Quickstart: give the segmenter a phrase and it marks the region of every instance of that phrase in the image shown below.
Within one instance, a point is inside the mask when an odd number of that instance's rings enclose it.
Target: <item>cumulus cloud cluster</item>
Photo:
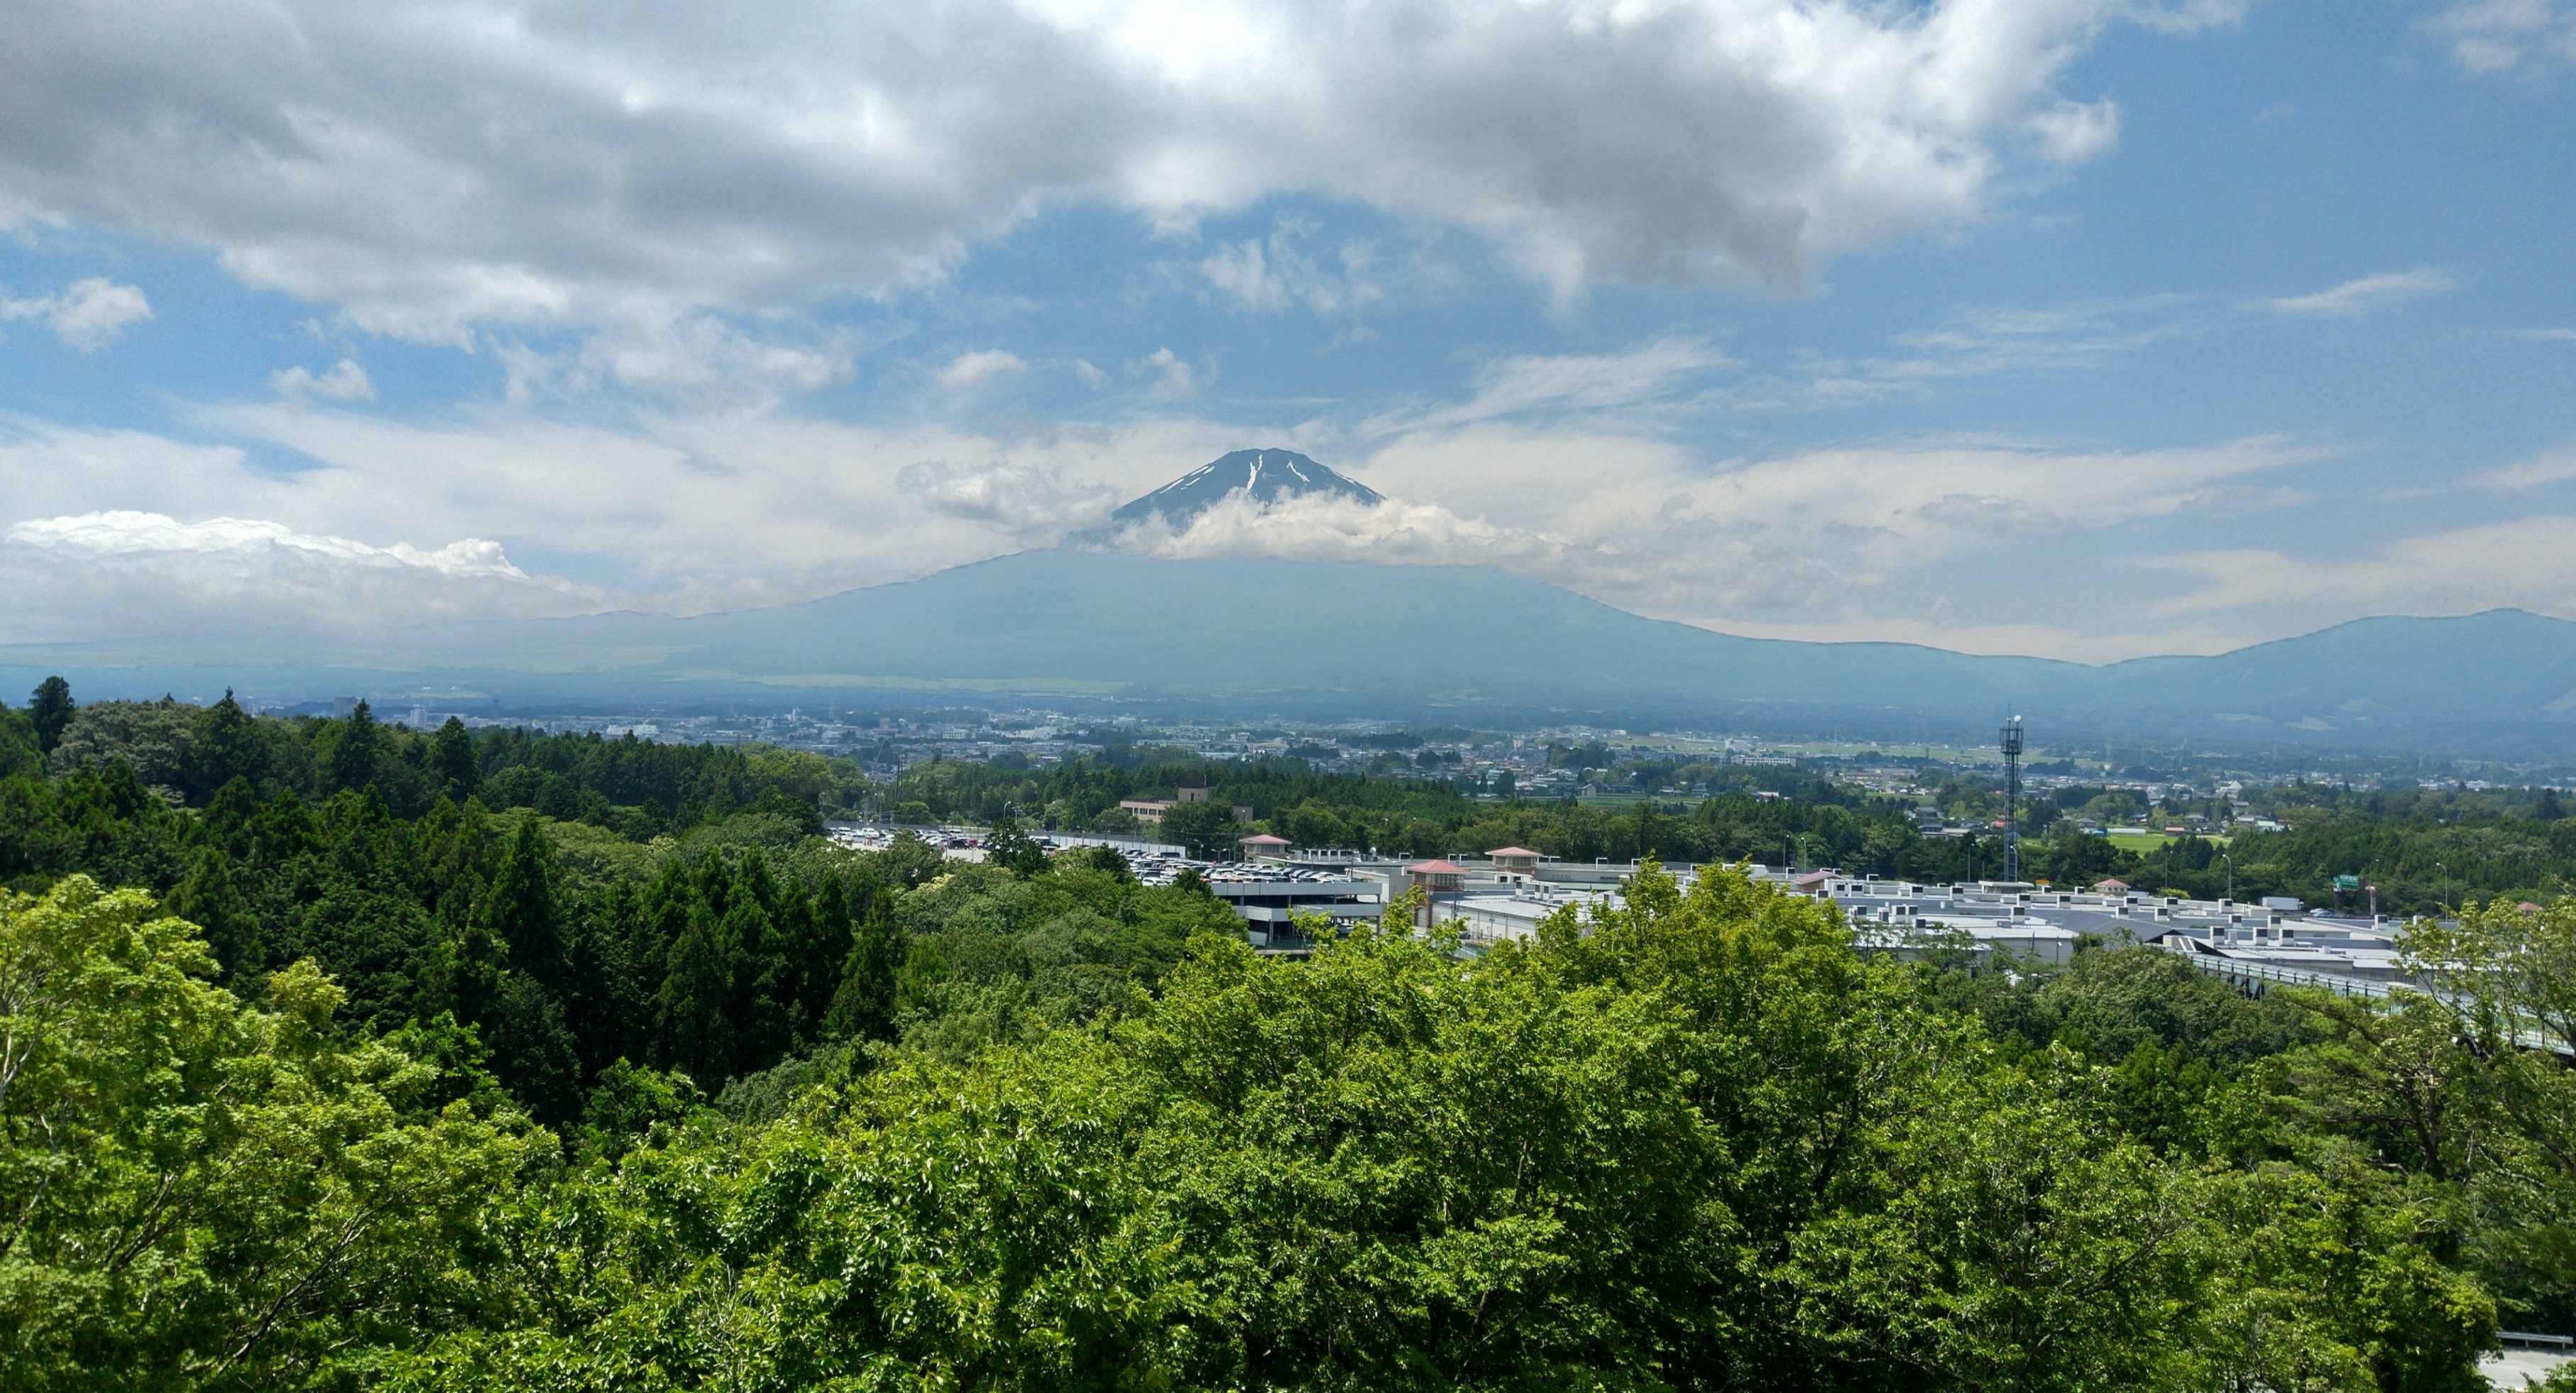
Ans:
[[[271,387],[282,397],[318,396],[340,401],[373,401],[376,397],[375,386],[361,364],[345,357],[319,374],[300,364],[271,372]]]
[[[1031,441],[938,425],[867,427],[772,416],[670,415],[639,426],[567,425],[518,408],[423,424],[349,410],[306,395],[200,411],[193,424],[230,444],[195,443],[148,431],[84,428],[0,415],[0,594],[0,643],[222,629],[308,631],[360,613],[380,625],[457,615],[526,616],[629,607],[691,612],[801,599],[846,586],[903,578],[1058,538],[1160,480],[1168,461],[1208,457],[1225,437],[1202,421],[1145,421]]]
[[[0,531],[0,583],[15,597],[6,640],[20,642],[179,638],[221,643],[289,636],[314,641],[384,624],[445,618],[521,617],[581,612],[601,605],[601,592],[522,572],[492,541],[469,537],[429,549],[400,542],[380,547],[336,536],[305,534],[271,521],[228,517],[183,520],[159,513],[119,510],[32,519]]]
[[[1051,542],[1106,516],[1120,500],[1117,490],[1100,482],[1070,480],[1056,464],[987,459],[979,464],[927,459],[907,465],[895,476],[898,487],[936,514],[992,526],[1017,542]]]
[[[360,329],[455,342],[477,325],[607,325],[625,344],[588,368],[649,380],[683,349],[715,353],[824,297],[936,283],[973,247],[1054,205],[1110,205],[1174,228],[1275,195],[1321,195],[1487,236],[1525,272],[1564,294],[1596,279],[1798,286],[1833,255],[1980,218],[2013,159],[2083,160],[2113,138],[2116,107],[2058,91],[2065,70],[2107,24],[2134,19],[2185,29],[2232,15],[2215,0],[2164,8],[2133,0],[1639,0],[1292,0],[929,0],[899,5],[751,1],[713,9],[405,0],[355,6],[313,0],[36,0],[15,8],[0,59],[0,226],[71,221],[211,246],[242,281],[341,309]],[[1218,249],[1205,272],[1248,304],[1349,300],[1367,292],[1347,254],[1316,263],[1290,236]],[[832,376],[839,362],[827,343],[769,367],[792,381]]]
[[[0,322],[15,320],[41,320],[65,345],[82,352],[94,352],[115,343],[131,325],[154,317],[147,300],[140,288],[98,277],[80,279],[58,293],[27,298],[13,298],[0,293]]]
[[[1638,612],[1731,628],[1815,633],[1848,625],[1855,597],[1950,559],[2045,533],[2095,533],[2124,521],[2258,510],[2297,501],[2299,495],[2262,477],[2332,455],[2320,444],[2267,436],[2193,449],[2120,451],[1989,440],[1898,440],[1793,452],[1706,468],[1685,451],[1639,437],[1490,427],[1391,440],[1361,467],[1390,497],[1377,506],[1312,495],[1266,505],[1232,497],[1176,528],[1158,518],[1118,533],[1113,546],[1166,557],[1252,556],[1491,566],[1570,587]],[[2023,630],[2013,640],[2068,652],[2068,635]],[[2122,656],[2154,640],[2132,635],[2094,653]]]

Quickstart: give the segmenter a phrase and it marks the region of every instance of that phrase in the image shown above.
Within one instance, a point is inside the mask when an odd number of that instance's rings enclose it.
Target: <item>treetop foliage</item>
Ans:
[[[1832,907],[1706,864],[1687,888],[1649,861],[1617,910],[1559,913],[1531,940],[1479,952],[1391,919],[1344,935],[1311,923],[1312,960],[1257,953],[1204,885],[1143,886],[1115,852],[1044,853],[1025,831],[1048,804],[1006,803],[987,864],[952,862],[918,839],[856,854],[815,835],[821,805],[850,794],[834,768],[776,752],[251,717],[157,703],[75,706],[46,751],[24,711],[0,715],[0,1191],[0,1383],[23,1389],[1193,1388],[2471,1390],[2497,1327],[2576,1331],[2576,1073],[2532,1043],[2576,1032],[2576,904],[2486,903],[2408,940],[2435,989],[2379,1004],[2282,993],[2248,999],[2172,954],[2088,947],[2062,968],[1905,962],[1861,952]],[[1490,825],[1720,850],[1777,834],[1899,858],[1922,853],[1865,804],[1721,798],[1687,814],[1498,805],[1364,780],[1358,793],[1284,768],[1211,785],[1211,806],[1474,836]]]

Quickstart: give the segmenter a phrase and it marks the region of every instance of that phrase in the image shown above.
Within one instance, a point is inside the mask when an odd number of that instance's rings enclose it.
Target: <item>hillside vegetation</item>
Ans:
[[[2576,1029],[2576,908],[2478,911],[2437,946],[2485,1012],[2237,995],[2167,954],[2088,950],[2066,970],[1984,974],[1861,956],[1831,909],[1712,869],[1687,891],[1649,869],[1620,910],[1479,956],[1401,931],[1360,931],[1296,962],[1253,954],[1225,908],[1192,886],[1143,887],[1106,853],[947,864],[919,842],[855,855],[812,835],[819,803],[853,793],[836,772],[775,751],[682,751],[566,737],[356,734],[354,722],[241,721],[262,763],[187,773],[215,742],[194,737],[173,781],[2,712],[0,919],[0,1382],[14,1388],[2472,1389],[2494,1330],[2576,1324],[2576,1074],[2509,1041],[2518,1023]],[[561,779],[556,812],[481,798],[530,768]],[[171,727],[233,716],[159,707]]]

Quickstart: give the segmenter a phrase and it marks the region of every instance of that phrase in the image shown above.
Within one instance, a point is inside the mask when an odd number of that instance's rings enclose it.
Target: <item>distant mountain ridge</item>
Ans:
[[[700,700],[803,704],[894,694],[1142,699],[1316,716],[1577,721],[1614,725],[1808,721],[1814,728],[1975,730],[2014,712],[2059,729],[2245,740],[2344,741],[2472,753],[2576,754],[2576,624],[2510,609],[2454,618],[2374,618],[2218,655],[2143,658],[2099,667],[2034,657],[1972,655],[1908,644],[1753,639],[1637,616],[1555,586],[1483,568],[1241,558],[1163,559],[1092,546],[1018,553],[792,605],[689,617],[621,612],[558,620],[451,623],[377,635],[316,662],[309,648],[259,649],[242,635],[206,634],[187,641],[0,649],[0,680],[22,687],[57,669],[92,691],[212,693],[232,684],[259,695],[476,691],[523,700],[573,699],[624,705]],[[1229,497],[1261,502],[1320,495],[1377,503],[1378,493],[1293,451],[1248,450],[1230,453],[1117,511],[1181,527]]]
[[[1158,516],[1175,531],[1184,530],[1197,518],[1226,499],[1241,496],[1265,506],[1289,498],[1313,496],[1342,497],[1367,506],[1383,502],[1381,494],[1297,452],[1277,449],[1235,450],[1115,510],[1109,519],[1112,529],[1143,524]]]

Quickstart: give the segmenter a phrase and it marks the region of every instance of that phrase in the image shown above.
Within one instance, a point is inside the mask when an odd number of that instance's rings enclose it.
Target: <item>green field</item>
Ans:
[[[2159,831],[2131,831],[2116,829],[2108,832],[2113,845],[2124,851],[2141,854],[2154,852],[2181,838]],[[2205,839],[2220,847],[2228,846],[2230,839],[2224,834],[2203,834]]]

